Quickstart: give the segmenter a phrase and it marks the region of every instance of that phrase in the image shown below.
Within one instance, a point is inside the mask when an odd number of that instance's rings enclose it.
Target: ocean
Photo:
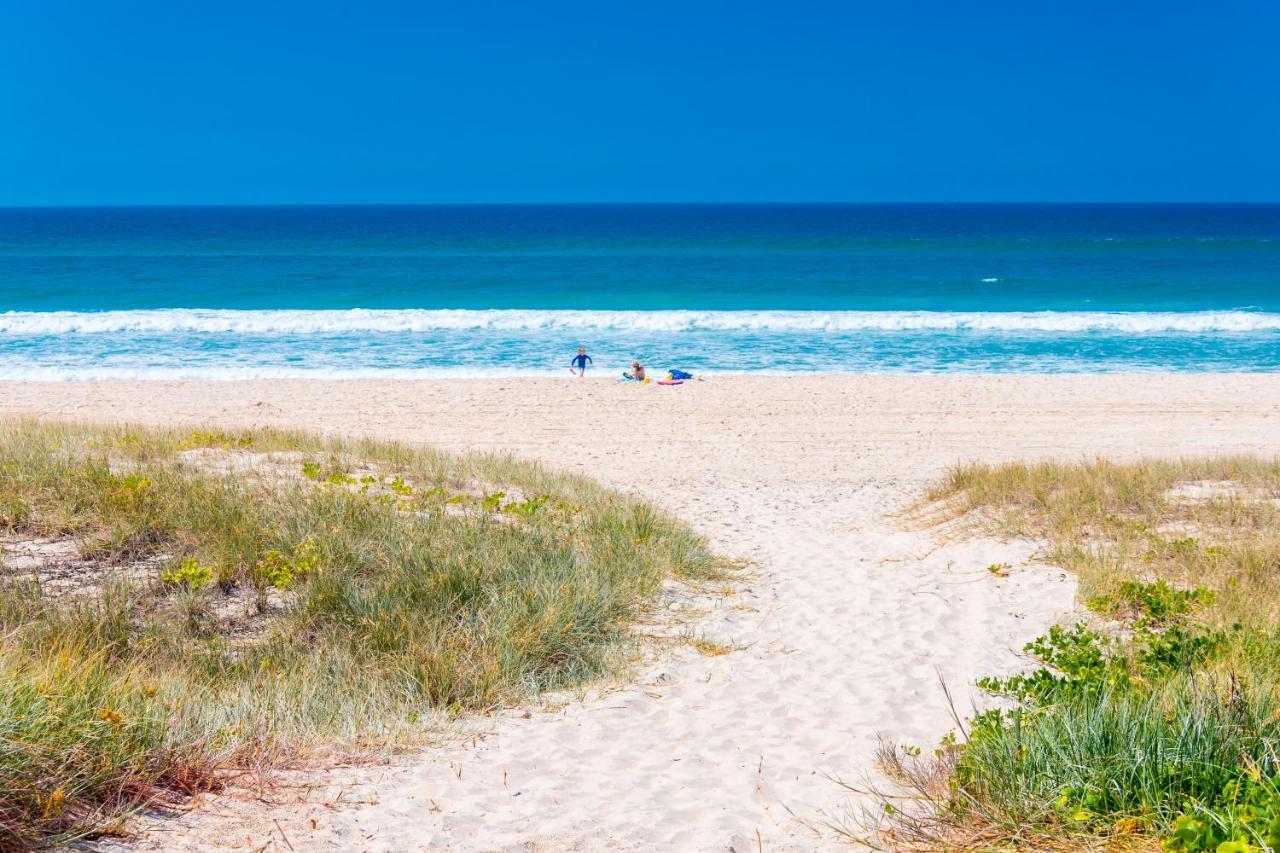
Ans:
[[[634,358],[659,371],[674,367],[697,373],[969,372],[1046,373],[1280,371],[1280,205],[630,205],[73,208],[0,209],[0,379],[562,376],[580,344],[594,357],[594,374],[615,376]]]

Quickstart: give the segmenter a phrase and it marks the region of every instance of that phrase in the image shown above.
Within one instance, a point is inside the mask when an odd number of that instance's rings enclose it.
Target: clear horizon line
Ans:
[[[279,208],[394,207],[642,207],[678,206],[685,207],[749,206],[760,207],[811,206],[974,206],[1227,206],[1280,206],[1280,200],[1224,200],[958,200],[911,201],[895,200],[884,201],[870,200],[787,200],[753,201],[748,200],[656,201],[406,201],[388,202],[371,201],[349,202],[174,202],[150,203],[72,203],[0,204],[0,210],[79,209]]]

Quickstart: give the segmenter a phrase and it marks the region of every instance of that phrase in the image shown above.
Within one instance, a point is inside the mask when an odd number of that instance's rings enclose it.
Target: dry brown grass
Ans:
[[[1214,591],[1214,602],[1200,610],[1199,617],[1209,627],[1226,629],[1236,624],[1270,631],[1280,623],[1280,463],[1251,457],[1226,457],[1196,460],[1150,460],[1124,465],[1101,460],[1090,464],[1050,463],[960,467],[930,491],[924,510],[936,519],[967,519],[969,524],[999,533],[1046,540],[1043,560],[1070,570],[1079,577],[1083,601],[1114,594],[1123,580],[1165,581],[1182,590],[1201,586]]]

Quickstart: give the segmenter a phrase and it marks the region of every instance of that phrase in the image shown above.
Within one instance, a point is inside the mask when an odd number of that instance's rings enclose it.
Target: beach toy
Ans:
[[[684,384],[685,380],[681,379],[664,379],[662,380],[658,380],[656,384],[671,386]]]

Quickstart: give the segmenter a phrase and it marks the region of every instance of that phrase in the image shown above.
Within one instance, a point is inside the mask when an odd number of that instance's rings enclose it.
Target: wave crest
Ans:
[[[1237,310],[1185,312],[1074,312],[818,311],[667,311],[406,309],[290,310],[155,309],[93,312],[0,312],[0,335],[17,336],[130,333],[182,333],[258,335],[338,335],[352,333],[407,333],[458,330],[530,331],[599,330],[650,332],[737,331],[842,331],[957,330],[1072,333],[1106,331],[1131,334],[1245,332],[1280,330],[1280,314]]]

